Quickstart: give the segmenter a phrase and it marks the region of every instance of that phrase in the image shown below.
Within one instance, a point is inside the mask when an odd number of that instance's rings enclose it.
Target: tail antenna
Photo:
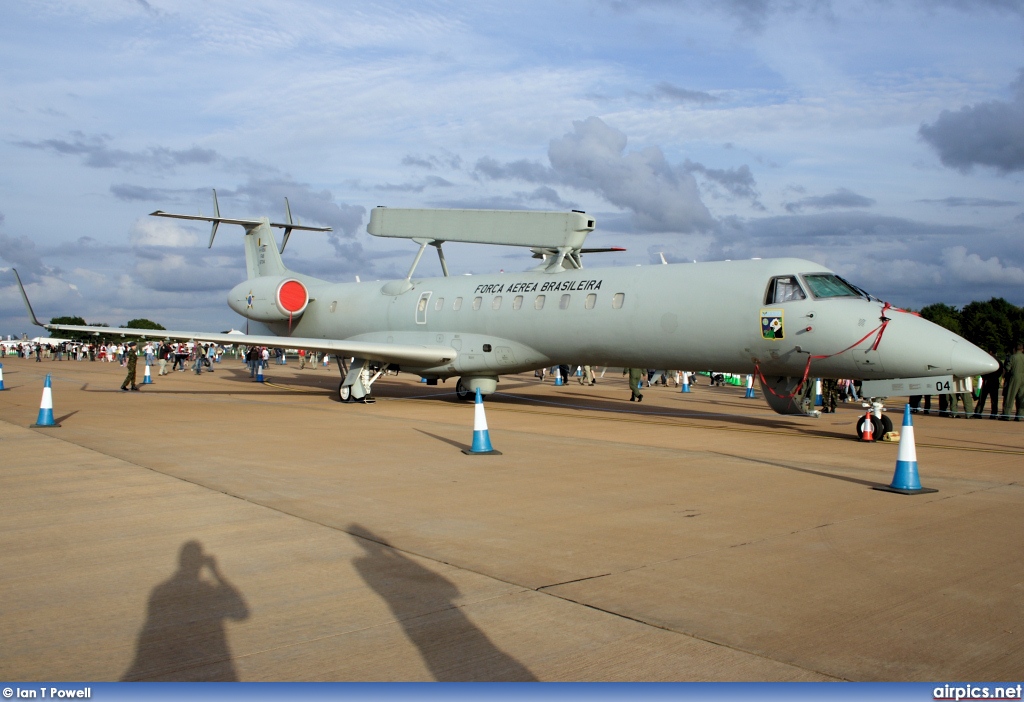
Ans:
[[[212,248],[216,234],[218,229],[220,214],[218,201],[216,191],[215,189],[212,190],[213,196],[214,217],[218,219],[213,219],[211,234],[208,248]]]
[[[292,232],[292,227],[285,227],[282,242],[280,249],[280,253],[283,253]],[[294,224],[290,209],[290,205],[287,197],[284,197],[285,202],[286,220],[288,224]]]

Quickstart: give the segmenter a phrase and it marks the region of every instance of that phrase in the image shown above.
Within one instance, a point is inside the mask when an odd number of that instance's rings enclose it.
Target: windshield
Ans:
[[[804,274],[803,278],[812,295],[816,298],[853,297],[862,297],[861,292],[836,275],[822,273],[820,274]]]

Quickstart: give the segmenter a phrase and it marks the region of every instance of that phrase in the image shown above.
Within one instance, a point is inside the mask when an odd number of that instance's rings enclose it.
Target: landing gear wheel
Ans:
[[[469,389],[466,387],[461,378],[457,382],[455,390],[456,394],[458,400],[463,401],[467,401],[472,397]]]
[[[872,415],[870,418],[872,426],[872,441],[877,441],[881,439],[884,434],[883,429],[883,421]],[[862,426],[865,421],[865,417],[860,417],[857,422],[855,428],[856,435],[858,439],[861,439],[863,433],[862,430]],[[891,427],[891,420],[888,425]],[[883,419],[886,419],[883,414]]]
[[[339,400],[344,403],[352,401],[351,386],[345,386],[343,383],[339,385],[338,394]]]
[[[882,432],[879,438],[880,438],[886,434],[893,431],[893,424],[891,419],[887,415],[883,414],[881,417]]]

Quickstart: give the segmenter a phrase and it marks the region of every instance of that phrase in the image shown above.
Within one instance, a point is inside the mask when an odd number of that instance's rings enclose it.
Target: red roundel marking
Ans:
[[[303,309],[307,302],[307,291],[300,282],[292,280],[284,283],[281,287],[278,293],[279,302],[283,309],[289,312],[293,313]]]

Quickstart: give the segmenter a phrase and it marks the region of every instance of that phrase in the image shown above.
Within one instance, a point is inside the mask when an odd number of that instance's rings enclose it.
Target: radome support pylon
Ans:
[[[0,391],[6,390],[5,389],[3,379],[3,366],[1,362],[0,365]]]
[[[59,427],[62,426],[54,421],[51,382],[51,375],[47,374],[45,380],[37,422],[30,426],[34,428],[44,428]]]
[[[683,370],[682,374],[681,393],[687,393],[691,392],[689,380],[689,372]]]
[[[753,375],[748,374],[746,377],[746,386],[745,399],[755,399],[755,395],[753,387]]]
[[[889,486],[875,486],[874,489],[908,495],[937,492],[936,489],[922,487],[919,479],[914,432],[911,416],[910,405],[906,404],[900,436],[895,472],[892,482]]]
[[[150,365],[147,360],[147,362],[145,365],[144,376],[142,384],[153,384],[152,378],[151,376]]]
[[[463,449],[463,453],[469,455],[501,455],[501,452],[494,450],[489,437],[489,432],[486,420],[482,396],[479,387],[476,391],[474,409],[474,429],[472,447],[469,449]]]

